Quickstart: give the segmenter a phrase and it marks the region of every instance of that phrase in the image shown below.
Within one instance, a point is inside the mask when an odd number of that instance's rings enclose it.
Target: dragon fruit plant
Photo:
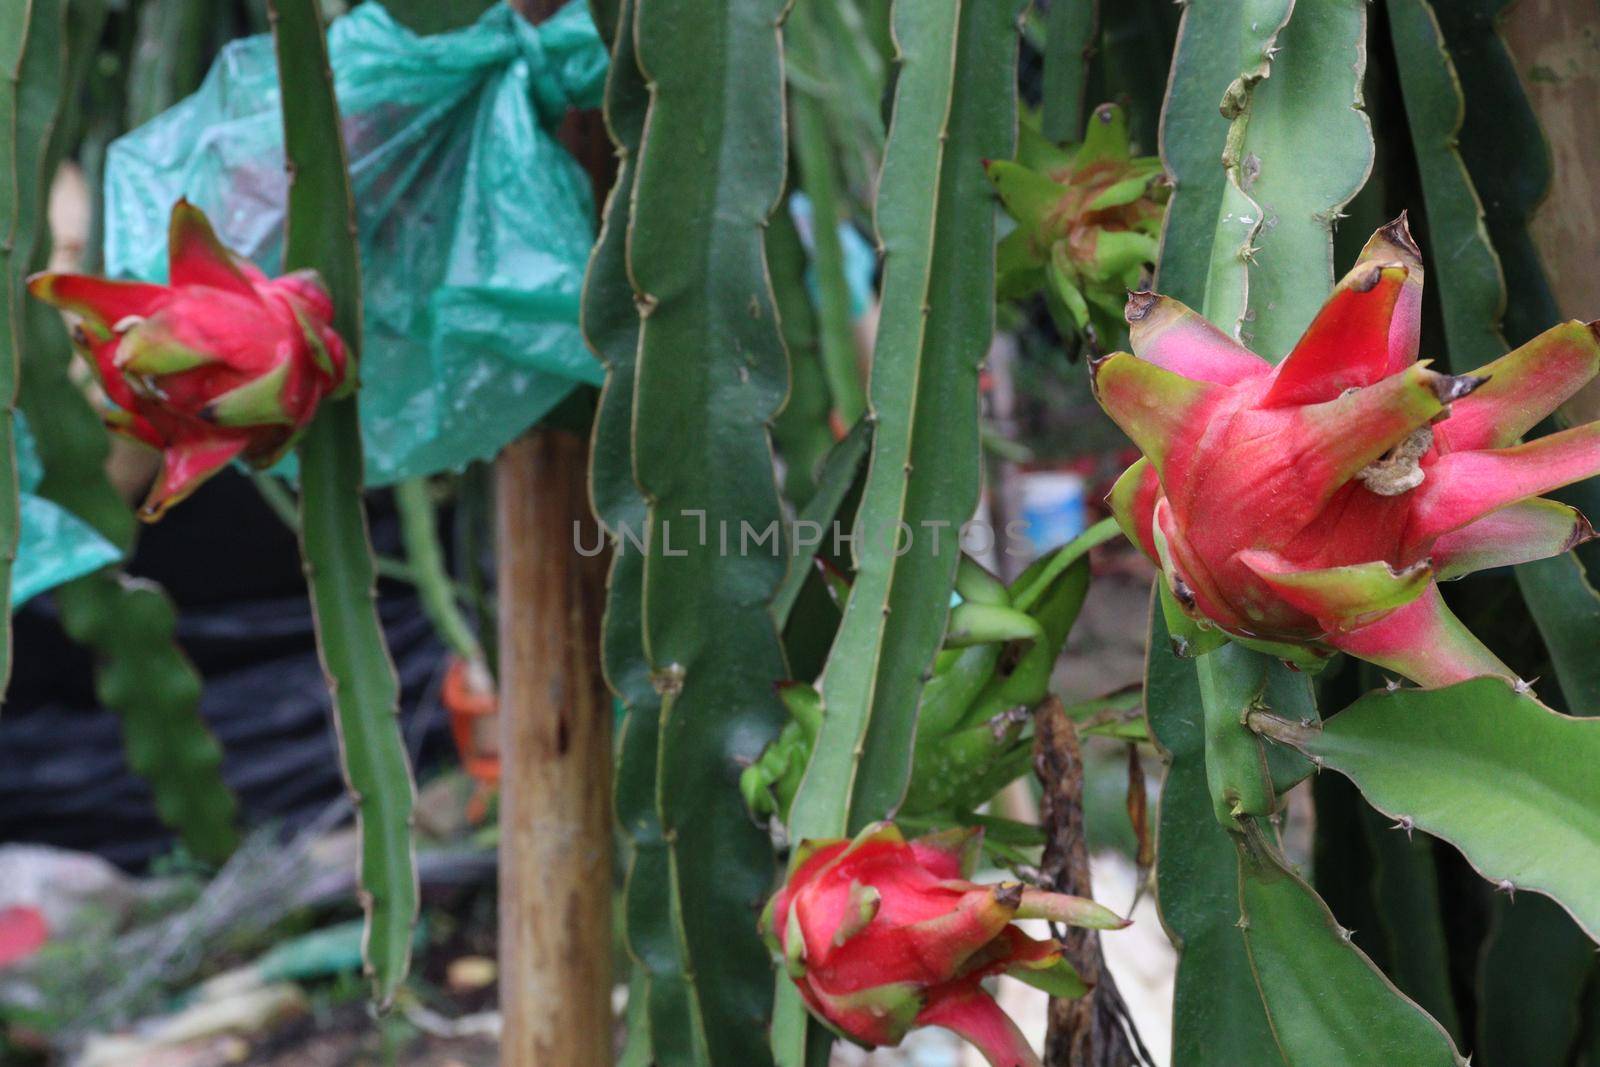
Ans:
[[[277,463],[297,442],[323,400],[347,395],[355,385],[345,344],[333,328],[333,306],[327,289],[315,270],[300,270],[273,280],[222,245],[202,211],[182,199],[173,206],[169,230],[169,283],[164,285],[55,273],[36,274],[27,283],[33,295],[81,318],[73,340],[89,360],[107,397],[116,405],[102,414],[111,429],[161,451],[162,469],[139,513],[151,522],[236,458],[263,469]]]
[[[1116,533],[1107,521],[1034,562],[1008,586],[965,555],[957,568],[956,587],[964,602],[952,612],[941,651],[918,704],[912,780],[899,815],[957,819],[972,811],[1029,770],[1033,745],[1026,731],[1030,713],[1048,694],[1049,678],[1086,596],[1089,578],[1086,551]],[[792,720],[740,777],[740,788],[753,816],[786,822],[822,722],[821,695],[811,684],[791,681],[778,684],[778,694]],[[839,579],[843,596],[848,596],[849,584]]]
[[[985,170],[1016,227],[997,247],[997,290],[1001,300],[1017,299],[1043,289],[1052,316],[1063,333],[1076,333],[1092,325],[1099,344],[1115,344],[1122,334],[1121,307],[1124,292],[1139,285],[1148,265],[1155,262],[1168,189],[1159,157],[1132,157],[1126,119],[1122,108],[1108,103],[1094,109],[1081,145],[1068,149],[1051,144],[1025,119],[1018,161],[986,160]]]
[[[982,986],[984,979],[1005,973],[1058,995],[1080,995],[1084,986],[1056,941],[1033,939],[1011,923],[1028,917],[1096,929],[1118,929],[1128,923],[1092,900],[1030,888],[1016,882],[982,885],[969,881],[979,850],[981,831],[946,831],[907,842],[892,822],[866,826],[855,838],[801,843],[788,882],[770,901],[760,923],[771,950],[813,1014],[841,1035],[868,1046],[898,1044],[912,1027],[939,1026],[956,1032],[979,1048],[994,1067],[1036,1067],[1040,1063],[1023,1035]]]
[[[1092,364],[1095,394],[1106,411],[1145,453],[1115,486],[1109,500],[1122,530],[1164,572],[1163,595],[1201,631],[1182,640],[1205,641],[1207,630],[1311,668],[1341,650],[1429,686],[1510,671],[1450,613],[1436,584],[1478,570],[1556,556],[1595,534],[1578,510],[1538,495],[1600,472],[1600,422],[1577,426],[1522,445],[1519,438],[1600,372],[1600,346],[1593,323],[1558,324],[1506,356],[1465,375],[1443,375],[1417,356],[1424,272],[1403,216],[1377,231],[1287,358],[1277,368],[1237,344],[1187,306],[1151,292],[1132,293],[1126,311],[1134,354],[1117,352]]]

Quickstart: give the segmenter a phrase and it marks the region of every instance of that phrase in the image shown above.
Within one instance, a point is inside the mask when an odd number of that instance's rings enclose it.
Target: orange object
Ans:
[[[485,667],[453,656],[444,677],[441,699],[449,715],[451,731],[465,770],[483,786],[491,788],[498,786],[501,775],[498,712],[498,697]]]

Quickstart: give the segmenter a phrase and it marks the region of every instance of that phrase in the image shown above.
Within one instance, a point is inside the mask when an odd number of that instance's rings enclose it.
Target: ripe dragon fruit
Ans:
[[[978,831],[946,831],[907,842],[892,823],[868,825],[855,839],[803,843],[797,851],[790,878],[769,903],[760,923],[767,941],[813,1013],[845,1037],[869,1046],[897,1044],[913,1027],[938,1026],[952,1030],[974,1044],[994,1067],[1038,1067],[1039,1061],[1020,1032],[980,984],[986,977],[1006,973],[1058,995],[1081,995],[1085,988],[1055,941],[1033,939],[1011,924],[1013,919],[1034,918],[1103,929],[1120,928],[1128,923],[1093,901],[1007,883],[981,886],[968,880],[982,841]]]
[[[1448,376],[1417,360],[1423,268],[1403,217],[1377,231],[1289,355],[1276,367],[1250,353],[1180,302],[1148,292],[1132,292],[1125,307],[1134,355],[1119,352],[1091,364],[1098,401],[1145,455],[1120,478],[1108,499],[1125,534],[1162,568],[1169,617],[1198,623],[1195,639],[1223,635],[1308,667],[1341,650],[1431,687],[1485,674],[1513,674],[1449,612],[1435,583],[1478,570],[1558,555],[1595,534],[1577,510],[1537,495],[1600,473],[1600,423],[1588,423],[1520,444],[1523,435],[1600,371],[1595,324],[1559,324],[1497,361],[1466,375]]]
[[[73,340],[94,367],[104,392],[117,408],[103,413],[110,428],[162,451],[162,469],[139,514],[151,522],[236,457],[262,468],[273,465],[293,446],[324,398],[342,396],[354,387],[346,347],[332,327],[333,308],[327,289],[315,271],[299,271],[271,280],[249,262],[224,248],[201,210],[182,200],[173,206],[169,230],[169,285],[162,285],[69,274],[38,274],[27,281],[35,297],[82,317]]]
[[[1123,331],[1121,307],[1125,291],[1138,284],[1146,265],[1155,259],[1168,190],[1159,158],[1131,156],[1125,114],[1116,104],[1102,104],[1090,117],[1082,144],[1071,150],[1052,145],[1029,123],[1024,121],[1018,161],[986,161],[985,171],[1017,227],[997,248],[997,288],[1000,299],[1019,299],[1043,288],[1052,316],[1064,334],[1093,324],[1101,344],[1117,344]]]

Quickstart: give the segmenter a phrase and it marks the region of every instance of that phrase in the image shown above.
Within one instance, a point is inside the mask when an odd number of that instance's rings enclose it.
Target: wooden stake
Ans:
[[[566,431],[535,429],[504,450],[496,461],[501,748],[500,941],[501,1067],[610,1067],[612,1061],[611,974],[611,698],[601,675],[599,639],[608,553],[585,558],[575,548],[576,529],[581,523],[586,547],[599,536],[587,496],[588,441]],[[558,137],[590,174],[596,204],[602,203],[616,171],[612,147],[598,112],[574,112],[565,117]],[[562,0],[511,0],[527,20],[537,23],[558,11]]]
[[[609,1067],[612,1058],[611,979],[611,700],[598,674],[605,555],[583,558],[574,547],[575,522],[584,524],[588,546],[597,536],[586,493],[587,442],[570,433],[542,428],[510,444],[497,461],[501,755],[500,933],[501,1063],[504,1067]]]

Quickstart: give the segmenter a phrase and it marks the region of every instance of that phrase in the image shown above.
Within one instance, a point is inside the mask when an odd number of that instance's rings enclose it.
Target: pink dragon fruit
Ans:
[[[182,200],[173,206],[169,232],[169,285],[119,281],[72,274],[37,274],[28,280],[32,295],[82,317],[73,340],[92,362],[104,391],[117,408],[104,413],[108,426],[162,451],[162,469],[139,514],[151,522],[236,457],[262,469],[278,461],[294,444],[324,398],[341,396],[354,387],[346,347],[332,327],[333,307],[325,286],[315,271],[299,271],[271,281],[249,262],[224,248],[201,210]]]
[[[1094,901],[1027,888],[1015,883],[980,885],[967,880],[982,841],[979,832],[948,831],[907,842],[892,823],[870,825],[854,839],[803,843],[787,883],[770,901],[761,921],[764,934],[811,1011],[843,1036],[870,1046],[897,1044],[913,1027],[938,1026],[954,1031],[978,1047],[994,1067],[1038,1067],[1039,1062],[1021,1033],[980,984],[986,977],[1007,973],[1059,995],[1080,995],[1085,989],[1056,942],[1032,939],[1011,924],[1013,919],[1030,917],[1099,928],[1119,928],[1127,923]]]
[[[1276,367],[1253,355],[1181,303],[1149,292],[1131,293],[1126,310],[1134,355],[1119,352],[1092,364],[1094,387],[1100,403],[1145,455],[1118,480],[1109,500],[1127,536],[1163,569],[1168,600],[1200,626],[1308,666],[1340,649],[1431,687],[1489,673],[1512,673],[1448,611],[1435,583],[1474,571],[1557,555],[1594,535],[1589,522],[1575,509],[1537,495],[1600,473],[1600,422],[1581,425],[1523,444],[1518,439],[1600,371],[1595,324],[1565,322],[1468,376],[1442,375],[1417,358],[1423,269],[1403,217],[1377,231],[1290,354]]]

